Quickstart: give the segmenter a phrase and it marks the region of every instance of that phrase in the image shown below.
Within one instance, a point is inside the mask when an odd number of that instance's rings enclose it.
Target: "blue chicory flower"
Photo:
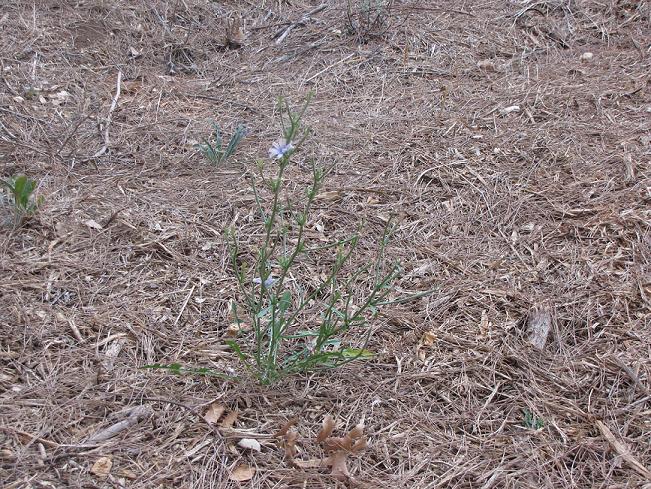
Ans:
[[[280,142],[274,142],[272,146],[269,150],[269,157],[277,160],[282,158],[288,153],[294,149],[294,145],[290,142],[286,142],[283,138]]]
[[[264,288],[268,288],[272,286],[276,280],[275,278],[274,278],[270,275],[264,282]],[[251,281],[256,284],[260,284],[263,282],[262,281],[260,277],[256,277]]]

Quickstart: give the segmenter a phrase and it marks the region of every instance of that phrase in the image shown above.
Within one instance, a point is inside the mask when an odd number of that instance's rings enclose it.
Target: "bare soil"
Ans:
[[[10,207],[3,205],[0,243],[0,486],[7,488],[176,487],[651,488],[651,4],[646,1],[395,1],[375,24],[363,21],[361,1],[328,0],[321,2],[164,0],[133,2],[122,0],[0,2],[0,177],[23,173],[38,180],[43,207],[17,230],[8,225]],[[281,135],[275,97],[283,95],[297,106],[311,90],[316,94],[305,120],[314,132],[296,157],[287,190],[297,196],[309,181],[308,161],[335,166],[308,226],[315,242],[349,234],[365,222],[356,264],[371,259],[387,217],[395,214],[398,225],[387,255],[405,270],[396,287],[396,296],[433,290],[432,295],[386,308],[372,325],[374,358],[336,370],[291,377],[271,387],[140,369],[155,362],[240,371],[237,357],[225,343],[230,302],[238,299],[237,285],[229,265],[223,230],[233,224],[252,251],[262,235],[249,182],[256,162]],[[329,468],[305,462],[325,456],[315,437],[326,414],[334,416],[339,434],[362,422],[369,447],[347,458],[349,477],[332,478]],[[242,121],[250,131],[233,160],[218,168],[207,163],[193,146],[207,135],[214,120],[229,134]],[[292,417],[298,434],[296,462],[291,463],[274,435]],[[302,263],[296,281],[318,281],[319,261]],[[238,415],[218,423],[205,412],[223,408]],[[260,453],[237,445],[243,437],[262,444]],[[353,344],[361,333],[353,330],[343,341]]]

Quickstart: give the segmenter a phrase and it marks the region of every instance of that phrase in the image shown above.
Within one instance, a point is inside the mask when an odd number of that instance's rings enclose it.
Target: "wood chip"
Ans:
[[[549,310],[545,308],[536,310],[530,313],[528,320],[529,342],[537,349],[541,351],[543,350],[547,340],[547,337],[551,328],[552,318]]]
[[[92,467],[91,466],[90,472],[102,479],[107,478],[111,471],[113,463],[111,457],[101,457],[96,460]]]

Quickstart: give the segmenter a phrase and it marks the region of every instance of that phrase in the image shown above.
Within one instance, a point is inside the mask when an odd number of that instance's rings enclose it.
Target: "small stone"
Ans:
[[[584,62],[590,62],[593,58],[594,56],[592,52],[585,52],[580,56],[580,60]]]
[[[238,446],[242,448],[248,449],[254,451],[260,452],[261,450],[261,446],[259,442],[257,440],[248,438],[243,438],[238,442]]]
[[[516,113],[520,112],[521,108],[517,105],[513,105],[513,106],[506,107],[504,108],[499,111],[502,115],[506,115],[514,112]]]
[[[477,63],[477,67],[481,70],[493,72],[497,71],[496,70],[495,64],[490,60],[486,59],[487,60],[481,60]]]

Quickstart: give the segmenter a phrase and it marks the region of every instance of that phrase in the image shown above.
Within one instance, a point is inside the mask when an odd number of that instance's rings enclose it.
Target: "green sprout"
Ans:
[[[35,199],[33,194],[37,186],[37,182],[24,175],[18,175],[5,180],[0,179],[0,185],[6,188],[9,192],[10,201],[13,205],[16,225],[20,224],[23,218],[34,213],[43,201],[42,197]]]
[[[239,124],[236,128],[225,149],[223,145],[223,140],[220,127],[217,123],[213,123],[213,134],[210,140],[206,139],[203,143],[195,146],[208,160],[211,164],[219,165],[223,164],[235,151],[238,146],[247,134],[247,129],[243,124]]]
[[[544,420],[534,415],[531,411],[527,409],[522,409],[523,419],[523,426],[532,429],[538,430],[544,427]]]

